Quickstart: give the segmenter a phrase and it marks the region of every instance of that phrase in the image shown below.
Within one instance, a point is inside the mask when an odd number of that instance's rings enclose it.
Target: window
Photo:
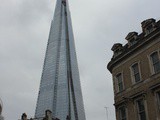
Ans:
[[[150,55],[152,67],[153,74],[154,72],[155,74],[159,72],[160,72],[160,61],[159,57],[158,52],[155,52]]]
[[[149,26],[145,29],[146,35],[150,34],[153,30],[153,26],[151,25]]]
[[[132,46],[138,42],[134,39],[133,39],[131,40],[130,41],[130,46]]]
[[[136,101],[137,103],[138,114],[139,120],[146,120],[146,116],[145,109],[144,100],[142,99],[140,99]]]
[[[141,79],[140,80],[140,75],[138,63],[134,63],[136,64],[132,65],[131,70],[132,68],[132,78],[134,81],[134,83],[136,83],[140,81]]]
[[[126,112],[126,108],[127,107],[123,106],[119,108],[119,120],[127,120]]]
[[[158,91],[156,95],[157,99],[157,103],[159,103],[157,105],[159,113],[160,111],[160,90],[159,93]]]
[[[122,52],[122,50],[119,50],[119,49],[115,51],[114,55],[115,57],[121,54]]]
[[[118,88],[118,92],[120,92],[124,89],[123,86],[122,73],[120,73],[116,75],[116,78],[117,82],[116,80]]]

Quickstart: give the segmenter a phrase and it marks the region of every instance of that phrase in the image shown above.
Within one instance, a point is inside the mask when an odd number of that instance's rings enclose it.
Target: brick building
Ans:
[[[112,48],[113,53],[114,53],[112,58],[107,67],[112,74],[113,79],[115,106],[116,112],[116,116],[117,120],[160,120],[160,21],[156,21],[155,19],[147,19],[141,23],[142,27],[142,31],[141,35],[136,32],[131,32],[126,36],[127,44],[123,46],[122,44],[118,43],[114,44]]]

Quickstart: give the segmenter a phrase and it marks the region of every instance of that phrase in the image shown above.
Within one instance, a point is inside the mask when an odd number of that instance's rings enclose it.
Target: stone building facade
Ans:
[[[112,60],[108,63],[107,68],[111,72],[113,79],[115,107],[116,111],[116,119],[119,120],[160,120],[160,21],[156,21],[155,19],[147,19],[141,23],[142,27],[142,31],[141,35],[136,32],[131,32],[126,36],[127,44],[123,45],[119,43],[114,44],[112,48],[113,54]]]
[[[4,117],[2,115],[2,111],[3,107],[1,99],[0,100],[0,120],[4,120]]]

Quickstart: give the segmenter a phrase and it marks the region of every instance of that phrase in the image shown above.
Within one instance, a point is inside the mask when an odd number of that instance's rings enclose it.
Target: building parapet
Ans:
[[[110,62],[109,62],[107,66],[108,70],[112,73],[112,70],[113,68],[116,64],[130,55],[134,52],[138,50],[140,49],[138,48],[142,48],[142,46],[146,45],[146,44],[151,42],[153,39],[153,38],[155,39],[160,33],[160,20],[156,22],[156,20],[152,18],[150,19],[144,20],[141,24],[142,28],[142,32],[143,33],[139,34],[136,32],[135,31],[133,32],[128,33],[128,34],[125,39],[128,41],[127,44],[123,45],[120,43],[115,43],[112,48],[111,50],[113,51],[113,55]]]

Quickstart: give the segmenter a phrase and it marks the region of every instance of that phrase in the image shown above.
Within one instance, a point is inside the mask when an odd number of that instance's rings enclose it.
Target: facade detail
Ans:
[[[116,119],[119,120],[160,120],[160,21],[156,21],[156,20],[152,18],[146,20],[141,23],[142,27],[142,33],[138,34],[137,32],[131,32],[126,36],[127,44],[123,45],[119,43],[114,44],[112,48],[113,56],[107,66],[108,70],[111,72],[113,79],[114,91],[114,95],[116,114]]]
[[[160,52],[157,51],[153,52],[150,56],[150,63],[151,61],[150,65],[151,63],[151,68],[152,74],[156,74],[156,73],[160,72],[160,60],[159,53]]]
[[[120,106],[119,109],[119,120],[127,120],[127,113],[126,108],[123,104],[123,106]]]
[[[118,73],[116,76],[117,90],[117,92],[119,92],[123,91],[124,87],[123,80],[122,73]]]
[[[138,114],[137,115],[139,120],[146,120],[146,109],[145,105],[144,100],[143,98],[136,100],[137,109],[136,107],[137,111]]]
[[[43,69],[40,86],[38,97],[35,114],[35,118],[43,118],[45,115],[45,111],[48,110],[52,111],[52,115],[54,118],[58,118],[61,120],[66,120],[66,118],[70,120],[85,120],[85,115],[83,102],[80,82],[79,75],[77,60],[76,56],[74,39],[73,34],[69,9],[68,2],[67,0],[57,0],[54,16],[54,18],[51,24],[50,32],[48,42]]]
[[[140,68],[139,63],[134,63],[131,67],[131,77],[133,84],[135,84],[141,81],[141,79]]]
[[[2,115],[3,104],[1,98],[0,101],[0,120],[4,120],[4,117]]]

